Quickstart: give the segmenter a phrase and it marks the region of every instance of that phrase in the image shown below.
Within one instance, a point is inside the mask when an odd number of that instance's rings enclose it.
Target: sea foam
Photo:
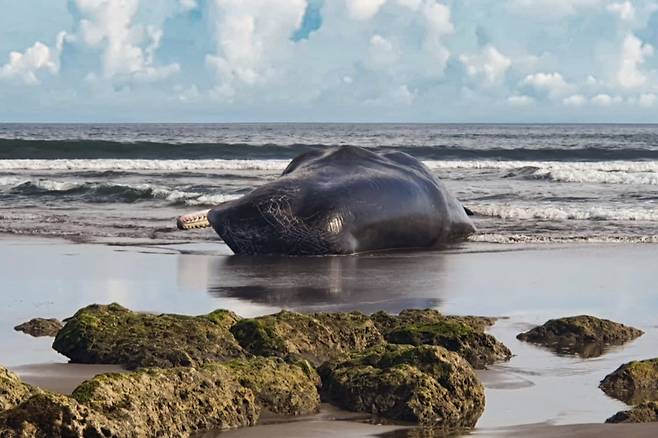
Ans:
[[[471,161],[429,160],[423,162],[440,176],[451,177],[440,173],[464,170],[495,170],[507,172],[507,177],[529,180],[544,180],[561,183],[621,184],[632,185],[658,185],[658,161],[567,162],[545,161],[511,161],[477,160]],[[264,171],[278,174],[287,167],[289,160],[232,160],[220,159],[198,160],[155,160],[133,159],[80,159],[40,160],[18,159],[16,160],[0,160],[0,171],[68,171],[72,172],[89,171],[144,171],[148,172],[213,171]]]
[[[514,205],[469,205],[469,208],[478,215],[496,217],[503,219],[542,220],[597,220],[620,221],[658,221],[658,208],[639,208],[607,206],[582,206],[584,207],[545,205],[524,206]]]
[[[78,196],[94,196],[97,202],[135,202],[140,200],[159,199],[175,204],[181,204],[193,206],[202,205],[215,205],[241,197],[241,195],[223,193],[211,194],[199,192],[172,189],[164,186],[145,183],[137,184],[61,181],[42,179],[30,179],[14,176],[0,177],[0,187],[4,187],[3,191],[12,190],[19,190],[24,193],[37,192],[41,194],[47,193],[58,194],[74,193]]]

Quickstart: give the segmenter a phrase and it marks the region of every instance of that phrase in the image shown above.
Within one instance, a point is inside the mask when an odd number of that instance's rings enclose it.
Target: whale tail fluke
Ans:
[[[208,218],[208,214],[210,210],[204,210],[179,216],[177,219],[177,228],[180,230],[186,230],[211,227]]]

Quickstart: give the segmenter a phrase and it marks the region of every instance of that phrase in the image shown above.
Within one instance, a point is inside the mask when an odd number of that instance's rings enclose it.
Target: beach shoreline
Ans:
[[[622,428],[602,424],[605,419],[626,406],[609,398],[596,387],[598,380],[627,360],[655,357],[658,343],[658,327],[654,319],[658,303],[655,292],[658,275],[651,267],[658,254],[658,245],[589,244],[551,245],[511,245],[467,243],[446,251],[385,253],[356,256],[297,258],[234,258],[222,243],[110,246],[31,237],[0,236],[0,273],[5,280],[6,307],[0,312],[0,327],[4,335],[0,344],[0,362],[23,377],[27,382],[65,393],[83,380],[101,372],[120,370],[116,367],[73,365],[50,348],[51,338],[33,338],[13,331],[13,326],[35,317],[66,318],[87,304],[117,302],[136,311],[202,314],[218,308],[227,308],[247,317],[273,313],[283,308],[300,311],[397,311],[407,308],[434,307],[447,314],[472,314],[503,317],[490,331],[516,354],[510,362],[497,364],[479,373],[486,389],[487,407],[472,435],[479,436],[615,436]],[[515,334],[547,319],[585,312],[636,326],[647,332],[642,338],[595,359],[562,357],[516,340]],[[289,436],[292,430],[308,432],[309,436],[404,436],[406,428],[355,423],[341,416],[350,414],[323,411],[319,416],[288,424],[270,424],[224,433],[229,436]],[[658,432],[658,425],[633,425],[627,430],[639,437]]]

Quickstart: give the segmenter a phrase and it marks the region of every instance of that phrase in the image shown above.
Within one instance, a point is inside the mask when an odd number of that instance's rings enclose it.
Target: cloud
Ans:
[[[134,25],[133,20],[138,10],[140,0],[75,0],[75,4],[81,16],[79,24],[81,39],[88,47],[102,49],[103,76],[107,78],[118,76],[127,77],[144,80],[155,80],[168,77],[180,71],[180,65],[172,64],[161,67],[154,65],[154,52],[158,48],[162,34],[161,30],[152,26]],[[182,7],[188,7],[193,4],[188,1],[182,1]]]
[[[184,11],[196,9],[198,5],[196,0],[180,0],[180,4]]]
[[[607,6],[606,9],[611,12],[617,14],[622,21],[629,22],[635,20],[635,8],[631,2],[627,0],[623,3],[613,3]]]
[[[483,76],[487,82],[492,83],[497,82],[503,78],[505,73],[510,67],[512,63],[510,59],[501,53],[492,45],[488,44],[482,50],[480,54],[474,55],[461,55],[459,58],[466,68],[467,74],[472,77]]]
[[[576,94],[563,99],[563,104],[568,106],[577,107],[583,106],[587,101],[587,99],[583,96],[584,95]]]
[[[509,7],[513,10],[518,10],[538,16],[540,16],[544,19],[551,19],[560,18],[577,14],[584,9],[592,9],[601,5],[601,0],[508,0]]]
[[[8,63],[0,67],[0,79],[17,79],[28,85],[35,85],[41,83],[36,74],[40,71],[44,71],[54,75],[58,73],[59,69],[59,59],[66,35],[66,32],[60,32],[57,36],[54,50],[39,41],[36,42],[22,53],[13,51],[9,55],[9,59]]]
[[[357,20],[366,20],[372,18],[386,2],[386,0],[344,0],[349,13],[350,17]]]
[[[645,63],[647,57],[653,56],[654,49],[650,44],[644,43],[632,33],[628,33],[624,39],[622,49],[619,69],[617,75],[617,79],[620,85],[625,88],[635,88],[644,85],[647,81],[646,75],[641,71],[640,66]]]
[[[613,97],[607,94],[599,94],[591,98],[592,103],[599,106],[604,107],[608,107],[612,105],[612,104],[616,104],[620,103],[624,100],[619,96]]]
[[[7,121],[25,116],[47,120],[54,116],[73,119],[142,116],[172,120],[297,120],[502,121],[610,120],[612,116],[628,121],[658,122],[655,112],[646,109],[658,107],[658,64],[652,52],[658,43],[656,0],[481,0],[476,10],[464,2],[441,0],[131,0],[16,1],[0,19],[0,98],[4,104],[0,116]],[[15,83],[34,84],[42,83],[48,87],[16,87]],[[598,111],[581,111],[587,106],[598,105]]]
[[[450,55],[450,51],[446,47],[443,41],[444,36],[454,33],[454,29],[450,15],[450,8],[446,5],[429,0],[425,0],[422,4],[421,11],[426,23],[426,29],[425,48],[435,59],[439,65],[442,71]]]
[[[378,34],[374,34],[370,40],[370,49],[371,55],[375,63],[382,64],[389,64],[394,62],[398,59],[398,54],[396,49],[390,41]]]
[[[526,95],[514,95],[516,96],[511,96],[507,98],[507,101],[510,105],[517,106],[521,107],[526,106],[533,104],[535,100],[531,97]]]
[[[539,91],[548,93],[552,97],[556,97],[565,94],[574,88],[566,82],[560,73],[554,72],[556,73],[538,73],[527,75],[520,84],[530,86]]]
[[[294,43],[289,38],[301,24],[306,10],[306,0],[214,0],[213,9],[215,19],[216,45],[216,52],[207,56],[205,62],[215,70],[220,83],[216,90],[219,96],[231,97],[235,92],[235,86],[252,85],[265,81],[274,74],[277,64],[283,59]]]

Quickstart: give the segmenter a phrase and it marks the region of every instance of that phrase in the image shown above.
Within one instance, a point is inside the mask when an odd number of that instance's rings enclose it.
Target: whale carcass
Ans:
[[[179,216],[177,223],[180,230],[211,226],[235,253],[252,255],[263,254],[306,255],[347,254],[378,250],[401,248],[433,248],[462,239],[476,231],[465,209],[425,165],[410,155],[402,152],[377,152],[353,146],[344,146],[325,150],[315,150],[301,154],[292,160],[279,178],[258,188],[238,199],[226,202],[210,210]]]

